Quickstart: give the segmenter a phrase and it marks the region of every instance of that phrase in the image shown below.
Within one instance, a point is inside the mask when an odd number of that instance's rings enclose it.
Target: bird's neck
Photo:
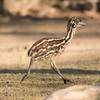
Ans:
[[[75,31],[76,29],[69,28],[67,31],[67,33],[64,38],[65,42],[65,43],[69,43],[73,37],[75,33]]]

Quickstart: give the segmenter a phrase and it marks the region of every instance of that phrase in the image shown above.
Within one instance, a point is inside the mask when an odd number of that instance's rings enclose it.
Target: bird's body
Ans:
[[[75,17],[71,18],[69,18],[67,25],[67,33],[64,37],[60,38],[54,38],[56,37],[48,38],[43,38],[35,42],[31,47],[28,52],[28,56],[31,57],[31,61],[30,62],[27,74],[23,77],[21,81],[25,80],[24,79],[28,74],[29,72],[30,74],[30,68],[32,64],[33,61],[36,61],[41,59],[45,59],[49,61],[50,61],[51,68],[63,79],[64,83],[66,83],[66,80],[63,76],[60,71],[57,67],[53,60],[52,61],[52,57],[58,55],[58,54],[63,52],[66,45],[67,44],[70,42],[74,35],[77,27],[80,27],[78,26],[82,25],[81,20]],[[69,81],[68,79],[67,81]]]
[[[28,56],[30,56],[37,60],[37,59],[48,58],[54,56],[55,56],[60,53],[62,53],[62,50],[63,52],[66,45],[67,44],[70,42],[75,32],[75,30],[72,31],[70,28],[70,30],[67,34],[67,35],[61,38],[62,37],[57,38],[59,37],[44,38],[41,39],[35,42],[29,50],[28,52]]]
[[[64,50],[66,42],[64,38],[45,38],[41,39],[33,44],[31,48],[30,48],[28,52],[28,56],[32,56],[33,58],[37,60],[37,59],[41,59],[48,58],[54,56],[55,56],[59,53],[60,53]]]

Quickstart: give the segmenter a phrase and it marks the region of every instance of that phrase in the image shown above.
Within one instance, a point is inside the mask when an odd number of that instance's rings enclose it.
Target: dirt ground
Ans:
[[[65,85],[63,84],[62,80],[58,78],[56,74],[51,70],[49,64],[48,66],[48,62],[35,62],[33,65],[32,74],[21,84],[20,85],[20,80],[23,75],[26,71],[25,69],[27,68],[29,61],[29,57],[27,57],[27,51],[34,42],[39,39],[43,37],[59,36],[63,36],[66,32],[65,26],[66,24],[65,20],[55,21],[49,20],[51,21],[34,21],[32,22],[28,20],[29,21],[24,20],[26,21],[21,21],[19,22],[15,21],[8,23],[1,23],[0,28],[0,80],[0,100],[41,100],[44,98],[53,91],[68,86],[76,84],[100,84],[100,21],[90,20],[85,22],[88,24],[83,28],[78,30],[75,37],[74,38],[70,44],[66,46],[65,52],[58,56],[54,58],[58,66],[59,67],[66,78],[70,78],[73,82],[74,83],[69,83]]]
[[[69,45],[67,45],[65,50],[62,54],[55,57],[54,58],[55,60],[58,64],[59,65],[63,67],[64,66],[72,67],[83,66],[83,67],[88,66],[91,68],[92,67],[99,69],[100,67],[100,43],[100,39],[98,37],[92,38],[94,37],[89,38],[75,37]],[[18,37],[11,35],[6,36],[4,35],[0,35],[0,44],[1,42],[0,51],[0,58],[1,56],[0,64],[1,68],[5,68],[10,67],[10,69],[16,69],[18,67],[22,68],[20,69],[27,67],[29,61],[29,57],[27,56],[27,52],[30,47],[32,43],[40,38],[41,37],[35,36],[27,37],[21,36],[23,37]],[[44,66],[45,62],[43,63],[41,63],[43,68],[43,66],[45,67],[48,65]],[[38,66],[41,67],[38,63]],[[31,39],[32,38],[34,39]]]

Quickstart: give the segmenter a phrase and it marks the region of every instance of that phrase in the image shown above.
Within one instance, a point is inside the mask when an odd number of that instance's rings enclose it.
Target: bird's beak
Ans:
[[[83,22],[79,22],[78,24],[78,28],[79,27],[87,25]]]

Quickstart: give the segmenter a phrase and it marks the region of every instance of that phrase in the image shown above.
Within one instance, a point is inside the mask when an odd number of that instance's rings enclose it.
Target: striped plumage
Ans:
[[[32,64],[32,62],[37,60],[44,59],[48,59],[46,60],[50,61],[51,68],[63,79],[64,83],[66,83],[66,80],[63,76],[60,71],[57,67],[52,59],[53,56],[55,56],[60,53],[64,50],[66,44],[68,44],[74,35],[75,33],[76,28],[82,25],[84,25],[79,18],[73,17],[71,18],[69,18],[67,25],[67,33],[64,37],[60,38],[53,38],[55,37],[49,38],[45,38],[41,39],[33,44],[29,50],[28,52],[28,56],[32,58],[31,59],[29,66],[28,71],[24,77],[23,77],[21,81],[23,81],[28,74],[29,72],[30,74],[30,68]],[[68,79],[67,81],[69,81]]]
[[[44,38],[40,40],[33,44],[31,48],[30,48],[28,52],[28,56],[31,56],[36,59],[46,58],[51,57],[58,54],[60,51],[60,50],[64,48],[65,43],[65,39],[61,38],[63,39],[57,38]]]

